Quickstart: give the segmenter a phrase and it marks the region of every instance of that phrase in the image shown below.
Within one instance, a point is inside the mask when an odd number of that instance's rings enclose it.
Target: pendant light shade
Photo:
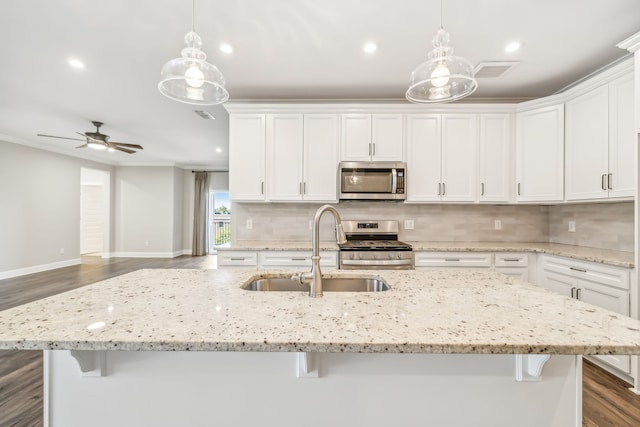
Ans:
[[[433,40],[434,49],[428,54],[429,60],[421,64],[412,72],[410,85],[406,93],[406,99],[415,103],[441,103],[453,101],[466,97],[475,91],[478,85],[473,75],[473,67],[466,59],[453,55],[453,50],[449,45],[449,34],[441,26]]]
[[[158,85],[159,92],[173,100],[185,103],[199,105],[214,105],[226,102],[229,98],[229,94],[225,87],[225,79],[216,66],[206,62],[206,54],[201,50],[202,42],[200,37],[194,30],[192,24],[192,31],[186,34],[184,40],[186,46],[181,52],[181,57],[173,59],[166,63],[161,70],[161,79]]]
[[[449,45],[449,33],[442,27],[442,0],[440,6],[440,27],[433,39],[433,49],[428,55],[428,60],[420,65],[412,72],[409,87],[405,95],[408,101],[416,103],[444,103],[461,99],[473,93],[477,87],[472,65],[464,58],[453,55],[453,50]]]

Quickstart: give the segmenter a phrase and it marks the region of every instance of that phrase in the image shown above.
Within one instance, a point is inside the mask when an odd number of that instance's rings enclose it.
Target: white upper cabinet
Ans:
[[[313,201],[338,202],[337,189],[338,148],[339,150],[338,114],[304,114],[303,186],[303,200]]]
[[[231,114],[229,120],[229,187],[231,201],[265,201],[265,152],[266,118],[265,114]]]
[[[350,113],[341,115],[341,161],[403,161],[403,114],[372,114]]]
[[[634,125],[634,74],[630,73],[609,83],[609,179],[608,183],[609,197],[634,197],[636,186],[636,154],[637,138]]]
[[[267,173],[267,199],[273,201],[289,201],[302,199],[303,173],[303,114],[267,114],[267,163],[266,167]]]
[[[516,126],[517,130],[516,143],[516,201],[523,202],[538,202],[563,201],[564,172],[564,105],[558,105],[521,112],[516,115]]]
[[[478,198],[480,202],[508,202],[510,197],[511,166],[510,150],[512,138],[511,118],[510,114],[497,113],[493,114],[479,114],[479,151]]]
[[[608,89],[606,85],[578,97],[566,103],[565,114],[566,124],[565,131],[566,157],[565,172],[566,194],[567,200],[573,200],[603,198],[607,198],[608,158]]]
[[[337,201],[337,186],[338,116],[334,114],[267,114],[267,197],[269,201],[314,201],[333,202]]]
[[[475,201],[476,187],[476,179],[477,123],[475,114],[408,114],[407,119],[407,202],[453,201]]]
[[[629,74],[593,90],[566,103],[566,162],[565,166],[566,200],[603,199],[617,197],[633,197],[635,186],[635,137],[633,121],[633,75]]]

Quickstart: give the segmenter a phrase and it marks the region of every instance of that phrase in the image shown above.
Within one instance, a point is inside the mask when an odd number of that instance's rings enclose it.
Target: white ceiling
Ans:
[[[195,107],[166,99],[155,89],[163,63],[178,56],[191,25],[191,0],[1,0],[0,11],[0,139],[109,163],[125,165],[176,165],[195,168],[222,169],[228,166],[227,115],[222,106],[205,107],[218,118],[214,121],[203,120],[194,113]],[[411,71],[425,59],[440,21],[440,0],[197,0],[195,29],[201,36],[208,59],[224,73],[231,100],[403,100]],[[519,65],[501,78],[479,80],[479,88],[471,98],[529,99],[549,95],[627,54],[614,45],[640,30],[640,0],[444,0],[443,23],[455,52],[475,65],[483,61],[521,61]],[[143,145],[144,151],[131,155],[74,148],[79,142],[37,137],[37,133],[76,137],[75,132],[92,131],[91,119],[105,122],[102,131],[110,135],[112,140]],[[86,63],[85,71],[72,70],[67,63],[68,57],[77,57]],[[515,53],[505,53],[504,46],[513,39],[523,42],[523,48]],[[366,41],[375,41],[379,49],[370,56],[361,49]],[[228,56],[218,49],[223,42],[233,45],[234,53]]]

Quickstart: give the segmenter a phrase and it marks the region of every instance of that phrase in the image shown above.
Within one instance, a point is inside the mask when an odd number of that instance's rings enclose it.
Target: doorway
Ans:
[[[105,258],[109,258],[110,254],[110,241],[109,237],[110,223],[110,172],[101,170],[86,168],[81,168],[80,195],[80,255],[85,256],[97,256]]]
[[[231,212],[229,196],[229,192],[217,191],[210,191],[208,205],[209,209],[208,216],[208,240],[209,244],[208,253],[213,254],[217,253],[216,248],[222,246],[229,246],[231,239]]]

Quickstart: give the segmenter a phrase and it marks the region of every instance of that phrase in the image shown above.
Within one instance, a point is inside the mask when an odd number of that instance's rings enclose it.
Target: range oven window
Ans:
[[[341,184],[342,193],[391,193],[393,189],[392,169],[342,169],[341,174]]]

